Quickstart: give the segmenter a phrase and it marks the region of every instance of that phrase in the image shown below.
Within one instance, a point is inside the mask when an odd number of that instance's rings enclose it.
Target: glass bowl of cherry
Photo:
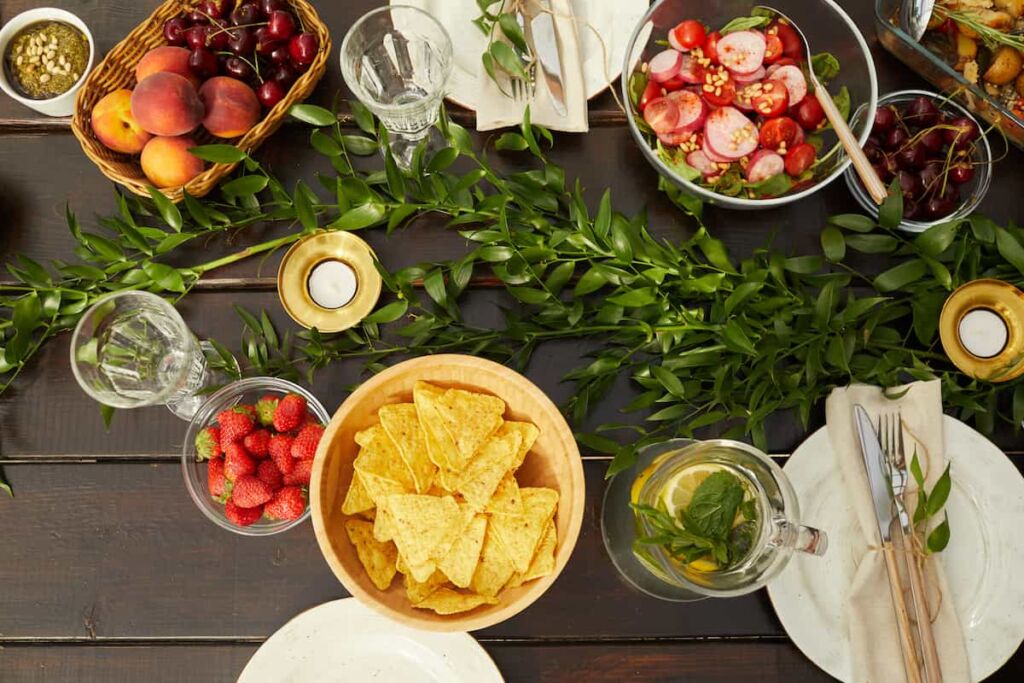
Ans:
[[[992,152],[985,133],[975,118],[964,108],[947,97],[923,90],[903,90],[880,96],[875,111],[872,132],[862,149],[887,186],[897,180],[903,196],[903,219],[898,227],[909,232],[923,232],[934,225],[963,218],[973,212],[988,191],[992,172]],[[867,212],[877,217],[878,210],[851,166],[845,175],[847,185],[858,202]],[[851,124],[856,126],[870,113],[863,105],[852,115]]]
[[[293,84],[313,63],[320,48],[318,36],[305,29],[290,4],[285,0],[204,0],[179,16],[166,21],[163,28],[164,37],[169,45],[184,47],[191,51],[188,63],[191,71],[202,80],[219,75],[229,76],[250,84],[264,108],[270,109],[283,99]]]

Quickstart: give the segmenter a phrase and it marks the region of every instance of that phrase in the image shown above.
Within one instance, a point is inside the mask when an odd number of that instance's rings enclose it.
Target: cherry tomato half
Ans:
[[[678,76],[660,84],[663,89],[667,92],[673,92],[681,89],[688,83]]]
[[[686,20],[677,25],[673,30],[676,41],[686,49],[692,49],[702,45],[706,37],[706,29],[698,20]]]
[[[803,44],[799,34],[793,27],[788,24],[776,21],[772,23],[768,29],[768,33],[777,35],[783,46],[783,54],[788,57],[795,58],[799,58],[803,56],[805,52]]]
[[[729,106],[733,104],[737,94],[736,85],[727,69],[720,66],[706,71],[704,82],[701,86],[700,93],[708,104],[718,107]]]
[[[789,103],[788,91],[784,85],[778,81],[768,80],[763,83],[758,94],[752,98],[751,103],[755,113],[769,119],[782,115],[788,107]]]
[[[798,177],[810,168],[815,161],[816,151],[814,147],[808,143],[801,143],[791,149],[785,158],[785,169],[788,174],[793,177]]]
[[[705,39],[703,47],[703,54],[710,60],[712,64],[718,64],[718,58],[717,45],[722,36],[719,32],[715,31],[708,34]]]
[[[804,129],[809,131],[817,129],[826,118],[822,107],[817,98],[809,94],[800,101],[794,108],[793,113],[797,121]]]
[[[674,131],[678,123],[679,117],[679,109],[675,103],[665,98],[658,98],[649,102],[643,114],[644,119],[654,132],[659,135]]]
[[[640,113],[643,113],[649,102],[662,96],[661,88],[659,84],[652,80],[649,80],[639,100],[637,107]]]
[[[796,121],[788,116],[781,116],[764,122],[760,129],[759,140],[761,145],[765,148],[785,155],[803,140],[803,133]]]
[[[784,47],[782,42],[777,34],[766,34],[766,50],[763,60],[765,64],[773,64],[783,57]]]

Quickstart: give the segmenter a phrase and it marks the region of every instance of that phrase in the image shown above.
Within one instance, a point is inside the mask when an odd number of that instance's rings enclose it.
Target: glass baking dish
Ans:
[[[905,64],[944,93],[953,95],[970,110],[982,119],[998,127],[1015,146],[1024,150],[1024,120],[996,98],[988,94],[981,86],[972,84],[940,56],[913,39],[899,28],[896,21],[901,0],[875,0],[875,18],[878,37],[885,48]]]

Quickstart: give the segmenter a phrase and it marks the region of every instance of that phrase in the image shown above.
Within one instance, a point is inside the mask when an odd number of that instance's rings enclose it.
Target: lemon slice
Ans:
[[[683,469],[666,482],[662,489],[660,497],[666,512],[675,519],[679,519],[678,513],[689,505],[697,488],[709,475],[724,468],[720,466],[708,463],[696,465]]]
[[[701,558],[688,563],[688,566],[694,570],[701,572],[714,572],[720,569],[718,563],[713,560]]]
[[[647,468],[636,477],[631,487],[631,503],[638,503],[640,498],[640,492],[647,481],[657,469],[659,464],[671,453],[665,453],[656,457]]]

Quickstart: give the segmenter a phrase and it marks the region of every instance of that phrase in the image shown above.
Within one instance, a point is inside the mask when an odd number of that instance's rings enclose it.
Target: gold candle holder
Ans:
[[[342,331],[359,323],[374,309],[380,295],[382,279],[374,264],[375,254],[366,242],[350,232],[336,231],[317,232],[302,239],[291,246],[284,256],[279,267],[277,281],[279,298],[288,315],[302,326],[329,333]],[[311,282],[316,290],[311,292]]]
[[[940,337],[944,351],[956,366],[966,374],[978,379],[993,382],[1006,382],[1024,374],[1024,292],[1009,283],[992,279],[982,279],[967,283],[956,290],[946,300],[939,321]],[[996,317],[1005,329],[1000,330],[996,325]],[[976,334],[973,328],[977,325],[982,334]]]

